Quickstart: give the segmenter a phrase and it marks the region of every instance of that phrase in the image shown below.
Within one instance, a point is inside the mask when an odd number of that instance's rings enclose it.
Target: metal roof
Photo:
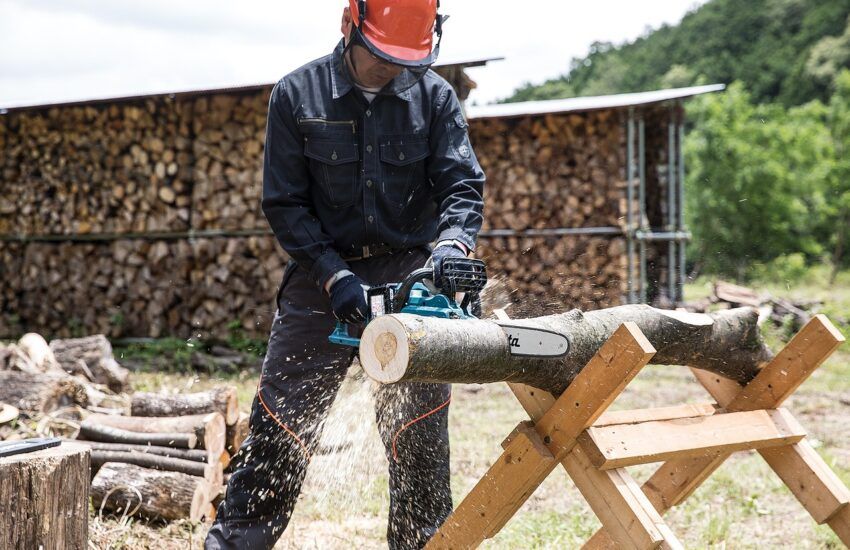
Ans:
[[[140,100],[157,97],[170,97],[174,98],[227,93],[246,93],[259,91],[265,88],[271,88],[276,82],[254,83],[242,85],[174,91],[170,90],[146,91],[131,95],[92,97],[86,98],[63,99],[53,102],[29,103],[25,101],[12,102],[0,106],[0,114],[13,111],[59,107],[99,104]],[[446,60],[435,64],[434,68],[457,66],[467,68],[485,66],[488,62],[504,60],[504,57],[491,57],[456,60]]]
[[[666,101],[691,97],[698,95],[725,90],[725,84],[715,84],[711,85],[612,95],[523,102],[486,105],[482,106],[467,106],[467,114],[469,119],[494,118],[505,118],[547,114],[575,112],[626,107],[658,103]]]

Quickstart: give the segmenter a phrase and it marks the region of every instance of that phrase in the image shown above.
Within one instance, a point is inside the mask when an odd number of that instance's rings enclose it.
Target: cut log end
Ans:
[[[369,324],[361,337],[360,352],[361,362],[364,366],[368,365],[367,374],[378,382],[385,383],[397,382],[403,378],[409,361],[410,338],[404,325],[396,319],[390,316],[383,316],[376,319]]]

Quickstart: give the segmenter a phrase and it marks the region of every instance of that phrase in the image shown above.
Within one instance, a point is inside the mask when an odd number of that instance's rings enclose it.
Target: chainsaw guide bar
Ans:
[[[502,328],[508,339],[511,355],[522,357],[555,358],[563,357],[569,352],[570,346],[568,338],[562,334],[544,329],[513,325],[509,323],[496,323]]]

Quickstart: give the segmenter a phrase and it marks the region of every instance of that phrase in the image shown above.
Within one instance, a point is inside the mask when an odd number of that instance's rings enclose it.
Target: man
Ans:
[[[453,88],[429,68],[438,56],[443,18],[437,14],[437,0],[351,0],[342,17],[343,39],[331,55],[318,59],[282,78],[271,92],[264,163],[263,210],[281,245],[291,255],[277,297],[277,309],[250,421],[251,432],[236,457],[226,496],[206,540],[206,548],[270,549],[288,524],[311,456],[318,445],[322,423],[351,362],[351,350],[327,342],[337,319],[356,326],[364,321],[367,307],[364,287],[401,280],[414,269],[449,256],[464,257],[474,249],[482,218],[484,177],[468,140],[467,125]],[[447,425],[450,386],[441,384],[397,384],[376,390],[376,415],[389,463],[390,491],[389,548],[422,548],[452,510]],[[428,243],[438,241],[432,253]]]

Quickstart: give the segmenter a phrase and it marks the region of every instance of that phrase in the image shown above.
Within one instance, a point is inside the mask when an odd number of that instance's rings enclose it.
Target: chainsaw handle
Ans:
[[[407,303],[411,290],[416,283],[426,279],[433,279],[434,275],[433,268],[420,268],[410,273],[400,285],[395,295],[393,306],[393,311],[400,311]]]

